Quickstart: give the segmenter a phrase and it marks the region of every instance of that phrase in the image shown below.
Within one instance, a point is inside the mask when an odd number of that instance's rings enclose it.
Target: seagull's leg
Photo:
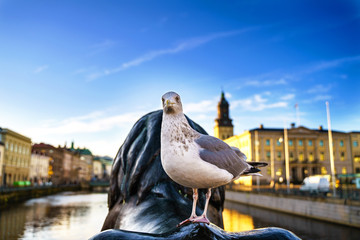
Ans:
[[[198,189],[194,188],[193,191],[193,201],[192,212],[190,217],[190,221],[192,219],[195,219],[197,217],[196,212],[196,208],[198,197]]]
[[[211,188],[208,188],[208,190],[206,194],[206,201],[203,213],[202,215],[192,220],[192,222],[196,222],[210,224],[210,222],[207,218],[207,215],[206,217],[209,202],[211,195]]]
[[[193,203],[191,216],[187,219],[178,224],[177,227],[178,227],[192,221],[197,218],[196,212],[196,208],[198,197],[198,190],[197,188],[193,188]]]

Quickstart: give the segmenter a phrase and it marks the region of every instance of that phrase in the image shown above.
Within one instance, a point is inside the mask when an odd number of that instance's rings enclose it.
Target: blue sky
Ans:
[[[161,108],[161,95],[170,90],[178,92],[182,98],[185,113],[212,135],[217,103],[223,88],[231,107],[230,114],[237,134],[262,124],[266,127],[283,127],[285,121],[289,124],[297,121],[294,105],[299,105],[300,124],[310,128],[317,128],[320,124],[327,128],[325,102],[329,100],[333,129],[345,131],[360,130],[359,78],[360,72],[360,1],[333,1],[187,1],[34,1],[0,0],[0,127],[9,128],[32,138],[33,142],[45,142],[57,146],[74,140],[76,146],[89,148],[96,154],[114,156],[131,128],[138,118],[147,113]]]

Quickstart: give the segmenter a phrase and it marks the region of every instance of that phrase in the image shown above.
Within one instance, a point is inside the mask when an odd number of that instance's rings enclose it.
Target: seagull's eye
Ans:
[[[175,99],[178,103],[180,99],[178,96],[177,97],[176,95]]]

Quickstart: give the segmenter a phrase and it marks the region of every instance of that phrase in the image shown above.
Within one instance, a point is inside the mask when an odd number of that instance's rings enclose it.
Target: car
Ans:
[[[330,176],[328,175],[313,175],[315,176],[310,176],[305,178],[303,182],[301,188],[300,186],[300,191],[305,192],[309,192],[312,194],[317,194],[322,193],[326,195],[330,190],[330,181],[329,183]]]

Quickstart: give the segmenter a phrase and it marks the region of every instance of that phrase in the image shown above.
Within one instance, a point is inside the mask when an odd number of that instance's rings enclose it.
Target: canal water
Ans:
[[[0,240],[13,239],[38,239],[55,240],[66,239],[68,240],[87,239],[99,232],[107,213],[107,194],[101,193],[79,193],[67,192],[56,195],[34,199],[21,204],[0,210]],[[256,228],[269,227],[279,227],[287,229],[293,232],[303,239],[344,239],[348,240],[355,239],[360,239],[360,230],[353,228],[323,222],[247,206],[234,203],[227,202],[224,214],[224,220],[225,230],[235,232],[249,230]]]

